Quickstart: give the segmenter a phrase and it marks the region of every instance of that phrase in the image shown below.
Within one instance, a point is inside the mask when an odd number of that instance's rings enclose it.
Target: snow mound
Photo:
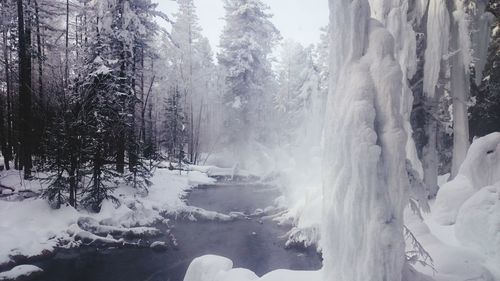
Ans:
[[[443,185],[439,190],[434,207],[434,217],[435,221],[443,225],[449,225],[454,224],[458,212],[463,203],[475,193],[475,190],[470,180],[463,175],[459,174],[451,181]]]
[[[405,213],[405,221],[406,225],[411,231],[415,237],[423,246],[432,258],[433,262],[433,267],[417,263],[414,265],[416,270],[431,277],[437,281],[464,281],[468,280],[487,281],[497,280],[492,276],[492,272],[484,266],[484,260],[483,256],[472,250],[463,248],[458,245],[452,246],[454,237],[453,232],[453,226],[442,226],[428,221],[424,222],[415,214],[407,209]]]
[[[500,264],[500,183],[493,186],[489,186],[482,189],[475,194],[463,204],[458,214],[455,226],[455,232],[458,240],[464,245],[476,249],[485,254],[492,259],[492,263],[497,265],[497,271]]]
[[[33,277],[42,273],[43,271],[42,269],[36,266],[32,265],[20,265],[15,267],[8,271],[0,273],[0,281],[15,280],[21,280],[21,279]]]
[[[463,163],[460,168],[457,176],[451,181],[442,186],[437,195],[435,204],[434,215],[434,219],[439,223],[445,225],[455,223],[457,215],[461,206],[475,193],[482,188],[492,185],[500,181],[500,133],[492,133],[492,134],[476,139],[472,144]]]
[[[214,281],[218,280],[217,277],[221,272],[228,271],[233,268],[233,263],[231,260],[224,257],[212,255],[206,255],[194,259],[191,263],[188,268],[185,276],[184,281]]]

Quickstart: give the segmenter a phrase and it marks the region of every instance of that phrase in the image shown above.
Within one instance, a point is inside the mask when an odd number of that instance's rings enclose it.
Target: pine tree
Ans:
[[[184,148],[187,140],[187,136],[185,118],[181,102],[182,100],[180,91],[176,88],[173,88],[170,94],[166,99],[165,104],[165,114],[163,142],[167,150],[170,161],[178,159],[183,160]]]
[[[272,49],[280,38],[279,32],[270,20],[269,7],[259,0],[225,0],[225,7],[226,13],[225,18],[226,24],[221,35],[220,50],[217,56],[219,63],[223,68],[225,79],[224,103],[226,107],[225,111],[226,143],[232,145],[232,151],[241,163],[244,163],[244,158],[250,154],[250,143],[263,138],[270,133],[263,129],[266,122],[265,118],[267,109],[272,105],[272,96],[268,91],[271,85],[273,76],[269,59]]]
[[[210,73],[213,70],[212,53],[208,40],[201,35],[202,30],[198,22],[198,18],[196,14],[196,8],[193,0],[177,0],[179,7],[179,11],[174,15],[175,19],[172,29],[170,40],[167,45],[168,49],[167,60],[171,66],[170,83],[169,87],[177,87],[181,93],[182,100],[181,104],[186,115],[186,120],[188,140],[188,145],[187,150],[189,161],[196,164],[200,151],[201,120],[203,117],[204,103],[210,90],[210,86],[209,82],[211,78]]]

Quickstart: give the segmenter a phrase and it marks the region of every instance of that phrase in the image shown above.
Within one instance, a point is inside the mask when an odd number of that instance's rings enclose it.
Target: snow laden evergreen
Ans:
[[[286,40],[283,44],[279,65],[278,83],[279,87],[277,93],[274,98],[274,103],[279,120],[274,121],[280,123],[278,135],[281,139],[277,142],[297,145],[301,142],[309,144],[318,143],[321,138],[322,120],[324,113],[324,108],[326,97],[321,91],[320,86],[320,72],[314,61],[312,47],[305,48],[300,44],[290,40]],[[314,140],[310,142],[306,138]]]
[[[208,124],[203,124],[202,120],[208,109],[208,103],[214,100],[210,95],[213,87],[214,64],[212,60],[213,54],[211,48],[207,39],[201,35],[202,30],[198,22],[198,18],[196,14],[196,8],[193,0],[178,0],[179,11],[174,15],[174,22],[172,26],[171,36],[167,42],[167,49],[165,50],[168,54],[167,60],[169,64],[170,71],[167,79],[169,80],[170,95],[175,95],[179,90],[181,99],[179,104],[185,115],[185,132],[188,136],[187,140],[187,153],[189,161],[195,163],[199,160],[200,154],[200,148],[203,144],[203,127]]]
[[[144,95],[144,88],[136,86],[142,77],[143,65],[140,63],[154,35],[147,30],[156,29],[156,25],[152,20],[155,5],[146,1],[101,1],[88,3],[81,9],[88,17],[88,28],[79,51],[79,62],[83,63],[77,70],[78,76],[72,77],[72,81],[56,101],[59,105],[51,104],[55,112],[54,123],[49,124],[48,159],[50,170],[56,172],[50,179],[51,183],[45,194],[56,207],[67,202],[73,206],[79,203],[98,211],[103,200],[112,198],[112,191],[120,177],[145,193],[148,183],[149,172],[142,159],[143,151],[139,128],[136,119],[140,101],[138,92]]]
[[[224,93],[226,138],[225,143],[229,145],[234,159],[242,165],[251,157],[255,148],[255,142],[264,142],[268,136],[266,128],[266,114],[272,106],[272,96],[269,90],[272,85],[272,73],[269,59],[272,49],[280,38],[279,32],[270,20],[269,7],[259,0],[225,0],[224,7],[226,12],[225,19],[226,24],[222,32],[220,43],[220,50],[217,56],[218,61],[222,68],[225,85]]]

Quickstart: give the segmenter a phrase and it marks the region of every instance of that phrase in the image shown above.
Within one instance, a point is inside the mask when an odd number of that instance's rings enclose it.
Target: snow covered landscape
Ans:
[[[496,0],[17,0],[2,0],[0,10],[0,281],[327,281],[500,281],[500,2]]]

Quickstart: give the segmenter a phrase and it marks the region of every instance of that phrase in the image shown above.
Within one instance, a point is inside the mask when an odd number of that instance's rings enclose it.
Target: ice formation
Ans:
[[[350,48],[339,54],[339,50],[331,50],[347,60],[334,72],[338,74],[328,105],[328,117],[325,126],[325,157],[324,162],[322,243],[325,280],[331,275],[342,281],[373,280],[401,280],[404,266],[403,210],[408,201],[408,180],[406,170],[406,150],[405,146],[407,138],[400,109],[400,105],[403,89],[401,68],[395,57],[394,37],[379,21],[370,18],[368,1],[330,1],[331,16],[335,24],[332,30],[333,39],[343,36]]]
[[[427,45],[425,53],[424,78],[424,91],[428,97],[434,97],[436,87],[438,82],[442,57],[448,54],[449,32],[450,21],[449,14],[445,1],[435,0],[430,0],[428,9],[427,32]]]

